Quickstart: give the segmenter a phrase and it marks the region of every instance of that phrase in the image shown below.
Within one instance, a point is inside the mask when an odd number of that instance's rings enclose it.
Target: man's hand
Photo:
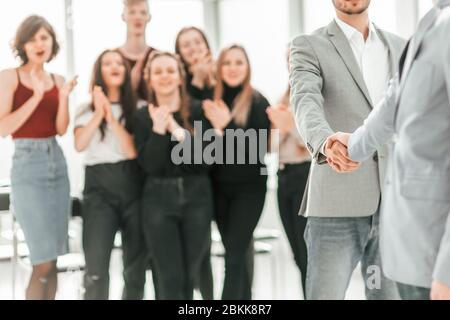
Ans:
[[[347,173],[352,172],[356,170],[360,167],[360,164],[351,160],[348,155],[347,146],[337,140],[332,138],[333,136],[327,139],[325,150],[325,154],[327,158],[327,161],[332,168],[337,172],[342,173]]]
[[[333,142],[338,141],[344,145],[344,146],[348,147],[348,143],[350,136],[350,134],[348,133],[338,132],[328,138],[328,141],[330,141],[330,143],[335,143]]]
[[[435,280],[432,284],[430,296],[431,300],[450,300],[450,287],[440,282]]]

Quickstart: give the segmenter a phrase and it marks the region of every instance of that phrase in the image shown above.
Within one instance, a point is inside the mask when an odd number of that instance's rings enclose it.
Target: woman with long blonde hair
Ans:
[[[215,208],[215,218],[225,249],[225,278],[222,299],[251,299],[252,270],[249,270],[247,254],[253,255],[252,239],[254,230],[262,213],[264,205],[266,190],[266,169],[262,159],[267,150],[270,128],[270,123],[265,109],[270,105],[265,97],[251,86],[251,70],[248,56],[244,48],[238,45],[233,45],[221,51],[217,64],[217,83],[215,87],[214,100],[207,100],[203,104],[206,116],[218,134],[222,136],[224,148],[224,159],[217,159],[212,174]],[[239,140],[246,139],[244,144],[235,143]],[[260,161],[252,161],[255,155]]]

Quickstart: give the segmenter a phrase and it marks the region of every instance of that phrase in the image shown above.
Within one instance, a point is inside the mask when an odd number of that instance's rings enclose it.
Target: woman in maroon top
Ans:
[[[45,72],[44,65],[55,57],[59,48],[53,28],[44,18],[37,16],[30,16],[19,26],[13,46],[13,50],[22,63],[19,68],[0,71],[0,87],[2,91],[0,98],[0,136],[5,137],[11,135],[14,141],[15,149],[11,174],[11,197],[14,214],[24,233],[29,252],[33,270],[26,292],[26,299],[55,299],[57,283],[56,262],[58,256],[67,253],[67,233],[70,204],[69,182],[65,160],[61,149],[56,141],[55,136],[65,134],[69,123],[68,98],[76,83],[76,78],[64,84],[63,77]]]

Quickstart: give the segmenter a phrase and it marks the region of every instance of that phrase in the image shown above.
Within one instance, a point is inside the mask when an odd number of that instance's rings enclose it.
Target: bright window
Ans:
[[[418,0],[419,10],[419,18],[422,18],[433,6],[433,1],[431,0]]]
[[[242,44],[248,52],[252,68],[252,83],[259,90],[273,103],[278,100],[288,85],[287,65],[286,58],[286,52],[289,40],[288,27],[288,0],[225,0],[220,3],[221,41],[221,47],[236,43]]]

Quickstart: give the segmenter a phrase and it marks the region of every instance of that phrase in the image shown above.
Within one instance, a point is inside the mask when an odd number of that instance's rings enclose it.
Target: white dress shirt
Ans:
[[[347,24],[338,18],[335,18],[336,22],[343,32],[348,40],[354,54],[359,67],[361,71],[371,99],[373,106],[376,106],[383,97],[391,76],[390,73],[389,52],[386,46],[380,38],[373,24],[369,22],[369,34],[367,39],[365,41],[362,33],[361,33],[353,27]]]
[[[391,76],[389,58],[389,52],[387,47],[380,38],[373,24],[369,21],[369,35],[365,41],[363,34],[353,27],[336,17],[335,20],[339,27],[343,32],[348,41],[353,52],[357,63],[363,76],[373,106],[376,106],[383,97],[387,88]],[[322,147],[322,152],[324,155],[326,141]]]

